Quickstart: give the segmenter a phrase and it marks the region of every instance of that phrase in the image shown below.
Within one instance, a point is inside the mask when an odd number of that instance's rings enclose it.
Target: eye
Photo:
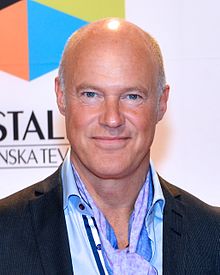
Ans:
[[[84,104],[89,105],[96,105],[102,101],[103,95],[98,92],[91,90],[83,89],[85,90],[80,91],[80,99]]]
[[[127,99],[132,100],[138,100],[142,98],[140,95],[136,94],[128,94],[127,97]]]
[[[143,103],[144,99],[144,97],[139,93],[131,93],[133,92],[125,94],[122,97],[122,101],[127,104],[132,106],[136,106],[142,103]]]
[[[94,92],[90,91],[86,91],[82,93],[82,97],[83,96],[90,98],[93,98],[97,96],[98,95]]]

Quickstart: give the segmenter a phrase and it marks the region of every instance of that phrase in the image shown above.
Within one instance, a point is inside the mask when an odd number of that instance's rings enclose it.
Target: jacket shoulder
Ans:
[[[164,178],[159,177],[164,195],[169,207],[175,204],[179,205],[183,208],[185,213],[187,217],[191,217],[192,221],[204,223],[205,219],[210,222],[218,225],[220,231],[220,207],[212,206],[206,203],[195,196],[184,190],[170,183],[163,179]]]
[[[60,180],[60,174],[61,168],[58,168],[53,174],[49,176],[45,179],[19,191],[7,197],[0,200],[0,216],[4,214],[4,213],[15,212],[19,210],[19,208],[23,208],[27,205],[29,201],[35,200],[37,198],[42,194],[48,193],[49,192],[59,184]]]

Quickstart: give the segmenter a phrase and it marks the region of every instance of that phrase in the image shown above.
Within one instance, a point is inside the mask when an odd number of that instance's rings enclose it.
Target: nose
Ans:
[[[109,97],[108,99],[107,97],[103,103],[103,105],[101,113],[99,120],[99,123],[104,126],[106,126],[112,128],[116,128],[121,126],[124,125],[125,121],[124,115],[122,111],[121,109],[120,111],[120,103],[118,99],[113,97]]]

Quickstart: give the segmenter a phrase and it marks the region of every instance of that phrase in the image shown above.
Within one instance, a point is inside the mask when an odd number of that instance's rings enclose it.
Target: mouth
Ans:
[[[110,150],[123,149],[121,148],[125,147],[131,138],[132,137],[128,137],[106,136],[96,136],[91,139],[95,142],[96,146],[97,146],[103,149]]]

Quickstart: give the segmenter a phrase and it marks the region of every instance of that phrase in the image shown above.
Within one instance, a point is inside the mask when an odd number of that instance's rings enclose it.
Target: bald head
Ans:
[[[135,25],[122,19],[110,18],[112,19],[103,19],[89,24],[72,34],[72,36],[67,41],[60,64],[59,73],[59,78],[61,86],[64,91],[70,87],[71,87],[73,79],[72,76],[79,60],[81,56],[89,56],[93,51],[97,53],[97,48],[100,51],[105,51],[110,58],[120,47],[126,48],[125,52],[132,51],[132,56],[139,56],[145,59],[147,63],[151,62],[155,68],[154,75],[157,88],[160,94],[165,86],[165,77],[161,52],[158,44],[150,35]]]
[[[123,20],[115,19],[105,19],[88,25],[78,31],[70,37],[64,50],[59,72],[59,79],[55,78],[55,88],[58,107],[61,113],[65,118],[67,137],[71,146],[71,161],[84,177],[88,177],[87,182],[96,185],[98,179],[110,181],[125,180],[126,184],[132,174],[134,183],[141,174],[141,181],[146,177],[146,169],[149,165],[150,147],[152,143],[157,123],[162,119],[166,111],[169,91],[169,86],[164,84],[164,75],[161,54],[158,46],[152,37],[136,26]]]

